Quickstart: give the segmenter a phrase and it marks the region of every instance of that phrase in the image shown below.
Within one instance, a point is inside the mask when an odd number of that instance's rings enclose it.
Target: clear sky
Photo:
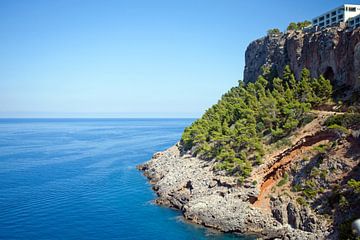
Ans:
[[[242,77],[244,64],[244,53],[247,46],[251,41],[264,35],[268,29],[276,27],[284,30],[290,21],[300,21],[311,18],[344,3],[360,3],[359,1],[348,2],[335,0],[305,0],[300,1],[286,0],[250,0],[104,0],[42,0],[0,0],[0,117],[198,117]]]

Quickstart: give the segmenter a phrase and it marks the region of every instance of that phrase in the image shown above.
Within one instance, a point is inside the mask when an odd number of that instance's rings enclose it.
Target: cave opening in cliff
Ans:
[[[334,84],[334,75],[335,75],[333,70],[332,67],[327,67],[324,73],[323,74],[324,78],[330,80],[331,83]]]

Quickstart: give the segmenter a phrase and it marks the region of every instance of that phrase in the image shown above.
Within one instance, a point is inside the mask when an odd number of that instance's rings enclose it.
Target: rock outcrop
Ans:
[[[360,88],[360,29],[358,28],[352,31],[347,29],[343,26],[337,26],[317,31],[314,29],[306,31],[289,31],[284,34],[270,35],[254,41],[248,47],[245,54],[245,60],[246,64],[244,72],[244,82],[254,82],[262,72],[262,67],[265,66],[270,68],[275,76],[281,76],[285,66],[289,65],[294,72],[296,77],[299,78],[302,69],[307,68],[310,70],[312,77],[319,77],[319,75],[323,75],[337,85],[347,85],[356,88]]]

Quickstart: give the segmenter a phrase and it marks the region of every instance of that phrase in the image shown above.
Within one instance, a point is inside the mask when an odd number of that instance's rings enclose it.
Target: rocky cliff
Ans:
[[[271,86],[265,78],[260,78],[255,85],[248,88],[241,85],[232,89],[217,105],[208,111],[191,134],[185,130],[182,140],[174,146],[162,152],[155,154],[151,160],[138,167],[150,181],[158,196],[155,203],[179,209],[187,220],[223,231],[256,236],[265,239],[356,239],[351,230],[351,222],[360,217],[360,135],[359,92],[349,90],[354,100],[334,102],[331,98],[332,94],[309,110],[304,121],[289,121],[295,124],[291,131],[277,140],[279,127],[272,129],[268,116],[275,116],[274,124],[281,126],[280,121],[292,117],[281,114],[285,112],[292,114],[296,113],[297,106],[311,106],[310,99],[323,91],[318,87],[319,83],[313,86],[304,77],[298,81],[283,86],[280,79],[274,80]],[[264,66],[271,67],[273,75],[280,75],[288,64],[298,77],[304,67],[309,69],[314,78],[322,74],[338,86],[347,85],[353,88],[360,87],[360,29],[349,31],[342,27],[334,27],[319,31],[307,32],[295,31],[280,35],[267,36],[251,43],[246,52],[245,81],[250,82],[255,81]],[[186,139],[206,142],[200,155],[196,143],[187,148]],[[263,149],[261,159],[257,158],[256,152],[246,150]],[[216,150],[219,154],[214,157],[203,157]],[[254,110],[263,115],[254,115],[248,104],[254,105]],[[262,136],[258,142],[254,141],[258,135]],[[222,146],[218,150],[211,146]],[[232,146],[238,147],[230,152]]]
[[[262,72],[262,66],[270,67],[274,74],[281,76],[285,66],[289,65],[294,72],[297,78],[299,77],[302,69],[307,67],[310,71],[313,78],[323,75],[337,85],[348,85],[356,88],[360,87],[360,28],[351,31],[342,26],[338,26],[317,31],[315,29],[307,31],[290,31],[284,34],[270,35],[254,41],[248,46],[245,56],[246,64],[244,72],[244,82],[254,82]]]

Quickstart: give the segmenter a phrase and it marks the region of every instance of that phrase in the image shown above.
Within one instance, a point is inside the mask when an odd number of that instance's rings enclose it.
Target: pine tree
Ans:
[[[193,154],[204,159],[215,159],[218,163],[216,169],[224,170],[229,174],[236,175],[243,178],[250,174],[252,165],[262,163],[261,159],[265,152],[263,142],[268,138],[275,142],[287,136],[298,127],[311,107],[321,104],[331,97],[332,89],[331,83],[321,76],[317,79],[311,79],[309,70],[303,68],[299,81],[297,81],[289,66],[285,66],[282,79],[269,77],[271,81],[264,75],[259,76],[256,82],[245,84],[239,80],[239,86],[231,88],[216,104],[207,110],[203,116],[184,130],[181,142],[184,150],[192,150]]]

